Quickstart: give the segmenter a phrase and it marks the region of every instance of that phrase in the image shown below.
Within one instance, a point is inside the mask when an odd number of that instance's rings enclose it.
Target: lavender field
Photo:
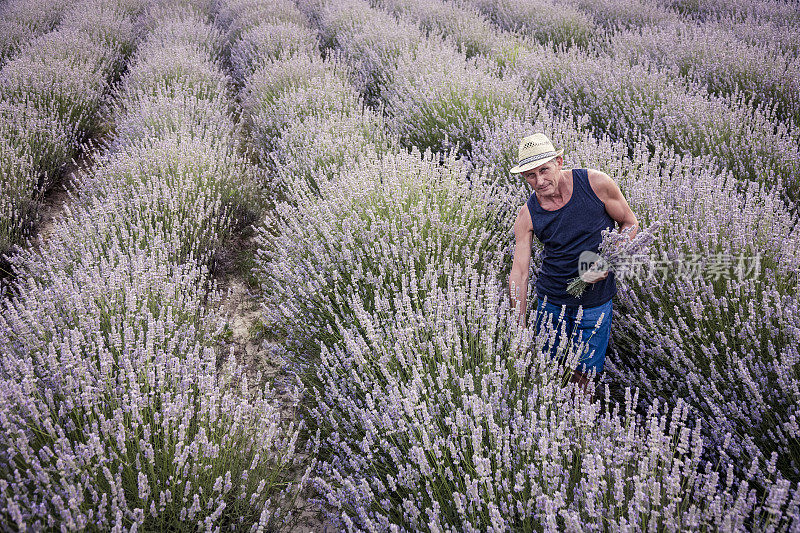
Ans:
[[[788,0],[0,0],[0,531],[800,531],[800,2]],[[619,284],[605,369],[582,395],[569,380],[583,346],[564,338],[561,361],[542,354],[559,332],[534,333],[532,303],[526,328],[517,325],[508,297],[516,212],[532,190],[512,173],[520,138],[542,131],[565,151],[565,167],[601,169],[617,182],[643,228],[654,228],[655,238],[643,267]],[[536,240],[528,294],[533,294],[541,246]]]

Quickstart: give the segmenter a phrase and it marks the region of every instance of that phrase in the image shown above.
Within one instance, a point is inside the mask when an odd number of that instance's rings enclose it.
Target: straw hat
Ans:
[[[518,164],[509,171],[513,174],[518,174],[535,168],[563,154],[563,149],[556,151],[552,143],[547,136],[541,133],[536,133],[522,139],[519,146],[518,159]]]

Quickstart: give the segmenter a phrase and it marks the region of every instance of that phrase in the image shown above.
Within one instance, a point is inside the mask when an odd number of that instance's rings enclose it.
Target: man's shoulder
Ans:
[[[525,229],[532,228],[532,221],[529,210],[527,201],[519,207],[516,218],[515,224],[515,228],[521,229]]]
[[[615,184],[614,180],[606,173],[595,169],[587,169],[587,174],[590,185],[597,196],[602,200],[607,197],[608,197],[610,188],[614,186]]]
[[[525,219],[530,220],[530,209],[529,211],[528,203],[526,202],[521,205],[518,209],[517,214],[517,219]]]
[[[606,182],[613,181],[613,180],[609,175],[604,172],[596,169],[586,168],[587,174],[590,181]]]

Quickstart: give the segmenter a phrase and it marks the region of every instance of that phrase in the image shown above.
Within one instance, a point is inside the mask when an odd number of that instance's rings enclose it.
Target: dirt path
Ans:
[[[40,198],[33,218],[30,222],[30,229],[28,235],[19,246],[24,249],[38,250],[41,242],[47,242],[53,232],[56,220],[71,199],[69,191],[72,190],[77,175],[91,164],[92,153],[84,152],[79,155],[77,159],[68,163],[53,184]],[[11,271],[9,258],[14,255],[12,254],[6,257],[0,257],[0,299],[5,296],[13,284],[14,277]]]
[[[81,167],[77,164],[71,163],[57,183],[46,193],[42,199],[39,207],[37,220],[34,227],[34,232],[31,238],[31,247],[38,248],[40,239],[46,243],[53,231],[55,221],[64,208],[70,200],[69,191],[72,190],[77,174],[81,171]]]
[[[238,363],[245,365],[248,375],[254,376],[260,371],[273,390],[281,413],[281,421],[286,425],[300,420],[298,390],[295,385],[296,381],[280,354],[280,342],[270,339],[262,324],[257,283],[251,272],[255,247],[252,228],[248,228],[243,234],[233,239],[225,252],[218,257],[215,278],[224,297],[220,307],[228,318],[229,333],[222,354],[232,353]],[[308,490],[295,505],[300,514],[295,523],[287,526],[286,531],[302,533],[330,533],[337,531],[308,500],[313,495]],[[299,468],[294,472],[295,480],[299,480],[304,472]],[[310,457],[301,455],[306,465]],[[297,449],[303,449],[305,443],[299,443]]]

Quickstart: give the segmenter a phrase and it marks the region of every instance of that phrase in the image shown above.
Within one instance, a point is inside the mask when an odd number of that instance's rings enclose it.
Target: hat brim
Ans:
[[[538,167],[554,159],[563,155],[563,149],[557,151],[555,155],[525,164],[516,166],[510,169],[510,173],[515,174],[519,174]]]

